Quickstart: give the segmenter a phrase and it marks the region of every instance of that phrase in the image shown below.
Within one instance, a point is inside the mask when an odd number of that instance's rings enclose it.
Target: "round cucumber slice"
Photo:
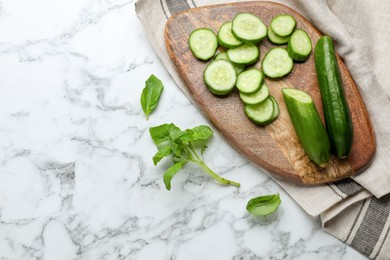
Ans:
[[[225,60],[230,62],[230,60],[229,60],[226,52],[222,52],[218,54],[217,54],[215,58],[215,60],[221,60],[219,59]],[[237,75],[243,71],[245,70],[245,65],[243,65],[233,64],[234,67],[236,71]]]
[[[248,117],[256,124],[260,125],[264,125],[268,123],[272,118],[274,111],[274,105],[271,99],[267,98],[264,102],[254,105],[245,105],[245,112]]]
[[[240,92],[239,95],[242,101],[246,104],[251,105],[255,105],[260,103],[267,99],[267,98],[269,95],[270,94],[268,86],[264,83],[261,87],[257,92],[251,94],[247,94]]]
[[[272,28],[270,27],[269,26],[267,36],[270,42],[277,45],[280,45],[288,43],[290,36],[283,37],[279,36],[273,32]]]
[[[228,59],[234,63],[236,64],[243,65],[250,65],[255,63],[258,61],[260,54],[259,48],[255,45],[251,43],[246,43],[236,48],[227,50]]]
[[[282,77],[290,73],[293,67],[293,61],[289,56],[287,50],[283,48],[278,47],[270,50],[268,52],[265,56],[262,63],[262,67],[263,73],[267,76],[271,78],[277,78]]]
[[[228,23],[224,23],[220,28],[217,36],[219,44],[227,48],[234,48],[239,46],[243,44],[243,42],[242,42],[236,38],[235,37],[232,33],[232,22],[226,22]]]
[[[237,77],[237,79],[236,86],[241,93],[249,94],[257,92],[261,87],[264,81],[264,74],[260,71],[257,69],[253,68],[244,71],[240,73]]]
[[[291,58],[296,61],[302,62],[307,60],[312,50],[312,43],[310,38],[304,30],[298,29],[291,35],[288,45],[288,53]]]
[[[213,31],[207,28],[200,28],[191,32],[189,39],[189,45],[190,49],[196,58],[203,60],[207,60],[213,57],[215,54],[218,44],[217,37]]]
[[[296,20],[290,15],[286,14],[282,14],[277,16],[272,19],[271,24],[272,31],[279,36],[284,37],[288,36],[292,34],[296,26]]]
[[[243,42],[252,43],[259,43],[262,39],[266,37],[267,33],[267,29],[265,25],[259,18],[252,14],[248,13],[241,13],[236,15],[232,23],[232,32],[234,36],[238,39]]]
[[[276,100],[273,96],[270,96],[271,101],[273,102],[274,110],[271,120],[270,119],[269,123],[275,120],[278,116],[280,112],[280,109],[278,104]]]
[[[207,66],[204,72],[204,81],[207,86],[211,92],[217,95],[225,95],[231,92],[235,85],[237,77],[235,70],[232,64],[225,60],[214,60]]]

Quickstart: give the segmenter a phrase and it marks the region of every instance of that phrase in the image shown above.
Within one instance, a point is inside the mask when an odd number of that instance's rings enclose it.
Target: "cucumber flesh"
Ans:
[[[229,60],[226,52],[222,52],[218,54],[217,54],[215,58],[215,60],[221,60],[219,59],[225,60],[230,62],[230,60]],[[245,70],[245,65],[241,65],[233,64],[234,67],[236,71],[237,75],[243,71]]]
[[[240,92],[239,94],[242,101],[246,104],[251,105],[255,105],[260,103],[267,99],[267,98],[269,95],[270,94],[268,86],[264,83],[261,87],[257,92],[251,94],[247,94]]]
[[[225,60],[214,60],[207,66],[204,72],[204,81],[207,86],[211,92],[217,95],[225,95],[231,92],[235,85],[237,77],[235,70],[232,64]]]
[[[307,33],[304,30],[298,29],[291,35],[289,42],[288,43],[288,51],[289,55],[293,60],[297,61],[302,62],[307,60],[312,50],[312,45],[311,40]]]
[[[296,133],[305,152],[311,160],[321,167],[325,167],[329,161],[331,147],[329,138],[311,97],[305,92],[300,90],[289,88],[284,88],[282,91],[288,112]]]
[[[261,87],[264,81],[264,74],[260,71],[254,68],[252,68],[244,71],[237,76],[237,79],[236,86],[241,93],[249,94],[257,92]]]
[[[262,69],[265,75],[271,78],[277,78],[282,77],[290,73],[293,67],[293,60],[290,58],[286,49],[277,47],[270,50],[265,56],[262,63]]]
[[[189,39],[189,45],[190,49],[196,58],[203,60],[207,60],[213,57],[215,54],[218,44],[217,37],[213,31],[207,28],[200,28],[191,32]]]
[[[262,39],[266,37],[267,33],[267,29],[264,23],[256,16],[252,14],[248,13],[241,13],[236,15],[232,23],[232,32],[234,36],[238,39],[243,42],[256,43],[260,42]]]
[[[277,45],[280,45],[288,43],[290,36],[283,37],[279,36],[273,32],[272,28],[270,27],[269,26],[267,36],[270,42]]]
[[[271,27],[274,33],[278,35],[279,36],[284,37],[288,36],[292,34],[296,26],[296,20],[290,15],[286,14],[282,14],[277,16],[272,19],[271,23]]]
[[[232,62],[236,64],[243,65],[250,65],[255,63],[258,61],[260,54],[259,48],[255,45],[250,43],[246,43],[236,48],[227,50],[228,59]]]
[[[219,44],[224,47],[229,48],[234,48],[239,46],[243,44],[243,42],[242,42],[236,38],[235,37],[232,33],[232,22],[226,22],[228,23],[224,23],[220,28],[217,36]]]
[[[255,124],[260,125],[264,125],[268,123],[271,120],[274,113],[274,106],[272,100],[268,97],[264,102],[254,105],[245,105],[245,109],[244,109],[246,114]]]

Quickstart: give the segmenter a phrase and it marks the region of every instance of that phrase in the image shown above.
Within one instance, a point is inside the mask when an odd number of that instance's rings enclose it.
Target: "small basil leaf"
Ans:
[[[181,140],[184,142],[201,141],[205,141],[209,139],[213,134],[213,132],[210,127],[203,125],[190,129],[188,129],[184,131],[184,135],[180,137],[180,141]]]
[[[163,178],[166,189],[169,190],[171,189],[171,181],[174,176],[179,170],[183,168],[183,167],[186,163],[186,161],[181,161],[174,164],[174,165],[167,169],[168,170],[164,173],[164,177]]]
[[[170,124],[168,131],[169,135],[169,136],[171,139],[171,140],[175,141],[186,132],[181,131],[181,129],[173,124]]]
[[[159,150],[153,157],[153,161],[154,165],[156,165],[165,157],[170,155],[171,154],[171,150],[169,146],[165,147]]]
[[[246,207],[247,211],[254,215],[261,216],[269,215],[270,214],[276,211],[279,206],[281,202],[279,194],[275,194],[273,195],[267,195],[254,198],[250,200],[249,201]]]
[[[140,102],[147,119],[148,119],[149,114],[156,108],[164,87],[161,81],[157,77],[152,74],[145,83],[145,86],[142,92]]]
[[[156,145],[158,145],[165,141],[167,141],[169,137],[169,132],[168,130],[171,124],[164,124],[162,125],[149,128],[149,132],[151,136],[152,139]]]

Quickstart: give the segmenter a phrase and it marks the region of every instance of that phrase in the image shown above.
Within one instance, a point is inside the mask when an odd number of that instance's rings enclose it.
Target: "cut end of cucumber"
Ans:
[[[256,43],[260,42],[262,39],[266,37],[267,33],[267,29],[264,23],[256,16],[252,14],[248,13],[239,13],[234,19],[232,23],[232,32],[234,36],[238,39],[243,42]]]
[[[277,78],[285,76],[290,73],[293,68],[293,60],[290,58],[286,49],[277,47],[279,48],[274,48],[270,50],[269,51],[265,56],[262,63],[262,69],[265,75],[271,78]]]
[[[290,97],[299,101],[302,103],[311,103],[313,102],[311,97],[305,92],[297,89],[289,88],[284,88],[283,90],[282,88],[283,95],[286,96]]]
[[[217,37],[213,31],[207,28],[200,28],[195,30],[191,33],[191,34],[189,38],[189,45],[190,49],[196,58],[203,60],[207,60],[213,57],[215,54],[218,44]]]
[[[290,15],[286,14],[282,14],[275,17],[271,22],[271,27],[273,31],[274,32],[279,36],[284,37],[288,36],[292,34],[296,26],[296,20]]]
[[[207,66],[204,72],[204,81],[207,86],[211,92],[217,95],[225,95],[231,92],[235,85],[237,77],[235,70],[232,64],[225,60],[214,60]]]

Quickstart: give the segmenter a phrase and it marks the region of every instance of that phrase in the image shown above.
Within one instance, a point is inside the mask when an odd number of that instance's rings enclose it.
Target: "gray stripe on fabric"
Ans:
[[[190,5],[188,4],[187,0],[165,0],[166,3],[169,11],[171,15],[173,15],[180,12],[190,9]]]
[[[349,239],[356,225],[360,215],[362,212],[365,205],[369,200],[367,198],[361,205],[361,206],[358,213],[355,218],[352,226],[345,240],[343,241],[346,242],[349,240]]]
[[[379,199],[373,199],[371,200],[363,219],[350,245],[360,251],[366,255],[370,255],[378,241],[382,233],[390,212],[390,196],[388,195]]]
[[[334,184],[340,191],[348,196],[352,195],[362,190],[364,188],[354,181],[352,179],[348,178],[334,183]]]
[[[169,18],[169,17],[166,10],[165,9],[164,5],[162,0],[160,0],[160,4],[164,14],[167,19]]]
[[[377,259],[378,256],[382,249],[385,242],[386,241],[389,234],[390,228],[388,229],[387,229],[386,233],[382,242],[378,251],[373,259]]]

